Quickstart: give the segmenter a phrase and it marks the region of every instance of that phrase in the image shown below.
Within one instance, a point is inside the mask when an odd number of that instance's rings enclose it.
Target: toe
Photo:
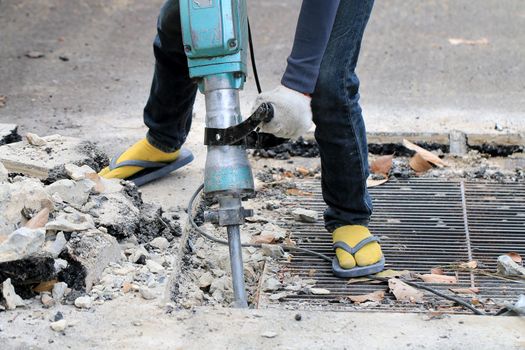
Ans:
[[[355,267],[356,265],[356,261],[353,256],[344,250],[337,247],[336,252],[336,256],[338,260],[340,266],[344,269],[350,269]]]

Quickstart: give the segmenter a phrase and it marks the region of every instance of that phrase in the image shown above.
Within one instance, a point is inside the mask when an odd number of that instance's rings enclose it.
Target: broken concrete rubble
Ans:
[[[0,263],[3,263],[16,260],[21,260],[25,258],[41,251],[44,245],[45,239],[45,229],[31,229],[24,227],[15,231],[6,237],[5,241],[0,243]]]
[[[16,124],[10,124],[0,123],[0,146],[3,145],[10,143],[16,142],[21,140],[21,136],[19,135],[17,131],[18,127]]]
[[[95,183],[93,181],[85,179],[75,181],[67,179],[63,179],[55,182],[46,187],[46,192],[51,196],[56,194],[65,202],[69,204],[75,208],[79,209],[87,202],[92,189],[95,187]]]
[[[0,146],[0,160],[10,172],[38,178],[47,182],[51,182],[68,177],[65,168],[66,164],[86,165],[98,171],[104,166],[108,164],[108,158],[91,143],[79,139],[57,135],[52,135],[41,138],[46,142],[45,146],[36,147],[26,141],[18,142]]]
[[[25,178],[13,183],[6,183],[0,184],[0,240],[8,235],[27,222],[28,218],[23,215],[25,213],[37,213],[45,207],[53,211],[54,206],[50,196],[46,192],[41,182],[37,180]]]
[[[4,165],[0,162],[0,183],[5,182],[8,180],[8,172]]]
[[[89,291],[101,276],[104,269],[111,262],[115,262],[121,260],[121,250],[115,238],[109,235],[96,230],[91,230],[81,233],[73,233],[64,250],[60,257],[68,261],[68,267],[59,273],[59,279],[67,283],[71,288]]]
[[[63,167],[65,167],[66,174],[73,180],[79,180],[86,179],[86,175],[90,174],[91,175],[96,174],[96,171],[94,170],[90,167],[86,165],[82,165],[81,167],[74,164],[67,164]]]
[[[54,231],[73,232],[84,231],[92,229],[95,229],[95,225],[93,219],[90,215],[80,213],[80,212],[72,211],[74,212],[68,213],[63,212],[59,213],[55,220],[51,221],[45,225],[46,231]]]
[[[316,211],[306,209],[302,208],[298,208],[292,211],[293,218],[297,221],[309,223],[314,223],[318,220],[318,215]]]
[[[24,306],[25,304],[22,298],[18,295],[17,295],[13,286],[10,279],[9,278],[2,282],[2,294],[5,304],[6,309],[8,310],[12,310],[16,309],[16,307],[20,306]]]

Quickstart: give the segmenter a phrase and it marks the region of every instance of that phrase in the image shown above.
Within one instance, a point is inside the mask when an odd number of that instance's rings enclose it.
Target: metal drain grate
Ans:
[[[387,269],[408,270],[419,273],[428,273],[432,267],[476,260],[495,271],[497,256],[513,250],[525,256],[525,185],[512,183],[445,182],[441,180],[423,179],[410,180],[394,181],[371,189],[375,210],[370,227],[372,232],[381,238],[383,251],[387,261]],[[348,284],[346,280],[335,278],[332,274],[330,264],[321,259],[304,254],[296,254],[291,263],[281,263],[281,272],[287,272],[305,279],[316,279],[316,287],[331,290],[330,295],[312,295],[308,294],[287,296],[281,303],[312,308],[319,306],[347,310],[364,308],[345,302],[347,296],[365,294],[378,290],[385,290],[386,286],[370,283]],[[518,295],[525,293],[525,284],[510,282],[495,278],[459,272],[457,286],[429,284],[435,288],[450,293],[447,288],[479,287],[478,297],[487,312],[495,312],[503,302],[515,300]],[[298,245],[333,257],[331,237],[320,222],[315,224],[292,223],[289,227]],[[444,309],[448,312],[467,312],[459,307],[452,307],[450,302],[427,293],[424,305],[402,304],[395,301],[393,295],[387,293],[383,303],[367,306],[367,310],[377,311],[420,312]],[[319,182],[304,182],[297,186],[313,195],[306,197],[294,197],[285,205],[302,207],[315,210],[322,214],[325,208]],[[293,222],[286,217],[286,223]]]

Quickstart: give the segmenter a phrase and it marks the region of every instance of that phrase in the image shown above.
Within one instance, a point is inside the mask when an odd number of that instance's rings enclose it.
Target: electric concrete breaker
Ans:
[[[205,213],[205,220],[227,228],[235,307],[247,307],[247,298],[245,292],[240,228],[246,217],[252,215],[251,211],[244,209],[241,204],[241,196],[254,192],[253,176],[246,154],[246,138],[261,122],[271,120],[273,113],[272,105],[262,104],[253,115],[243,121],[240,113],[239,98],[239,90],[243,88],[247,73],[248,26],[246,4],[245,0],[180,0],[180,10],[184,47],[188,60],[190,76],[198,80],[200,92],[205,95],[206,111],[205,143],[208,148],[205,168],[204,187],[204,195],[215,197],[219,203],[219,210]]]

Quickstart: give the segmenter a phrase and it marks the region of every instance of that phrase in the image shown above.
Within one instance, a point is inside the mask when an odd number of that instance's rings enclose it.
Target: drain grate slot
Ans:
[[[407,270],[418,273],[428,273],[435,266],[478,260],[486,269],[495,270],[497,256],[513,250],[525,256],[525,185],[517,184],[484,183],[434,180],[430,179],[411,179],[407,180],[393,180],[381,186],[370,189],[374,202],[374,213],[370,226],[371,231],[381,238],[383,251],[387,261],[386,269]],[[314,308],[318,306],[338,310],[363,310],[363,308],[347,302],[347,296],[365,294],[380,290],[385,290],[387,286],[370,283],[347,284],[347,280],[334,277],[329,262],[299,252],[290,263],[281,263],[281,272],[287,272],[305,279],[316,279],[316,287],[330,290],[330,295],[290,295],[279,304],[266,303],[270,306],[281,306]],[[490,299],[485,307],[487,312],[494,312],[505,302],[515,300],[518,295],[525,293],[525,285],[501,280],[493,277],[476,275],[465,272],[457,272],[458,284],[452,285],[427,284],[439,290],[450,293],[447,288],[479,287],[479,300]],[[333,257],[331,235],[325,231],[322,223],[306,224],[293,222],[292,217],[285,217],[283,222],[293,233],[292,238],[301,246]],[[423,304],[403,304],[396,302],[394,296],[387,292],[383,303],[367,305],[366,311],[425,312],[429,309],[461,313],[468,313],[461,308],[453,306],[449,301],[427,294]],[[318,211],[320,218],[326,206],[323,201],[319,182],[305,181],[297,183],[300,189],[313,195],[301,197],[291,197],[284,205],[291,207],[301,207]]]

